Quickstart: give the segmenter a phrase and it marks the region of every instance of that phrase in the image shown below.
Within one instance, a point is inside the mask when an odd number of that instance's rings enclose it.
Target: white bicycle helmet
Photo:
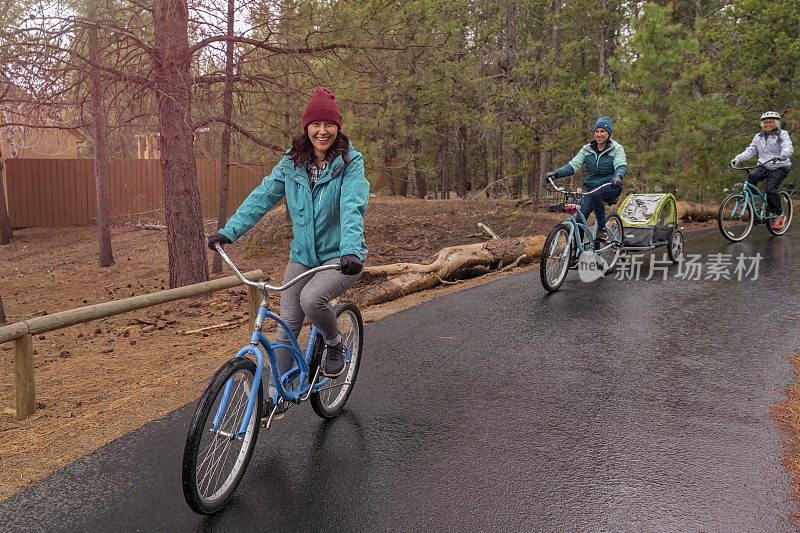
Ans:
[[[761,115],[760,120],[762,121],[766,119],[774,119],[779,121],[781,117],[779,113],[774,111],[766,111]]]

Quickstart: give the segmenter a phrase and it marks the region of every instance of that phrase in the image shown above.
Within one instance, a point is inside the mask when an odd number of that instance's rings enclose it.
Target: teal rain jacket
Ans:
[[[293,237],[290,246],[290,260],[312,268],[329,260],[346,255],[354,255],[365,261],[367,254],[363,220],[369,197],[369,183],[365,176],[363,156],[351,146],[349,152],[350,162],[346,164],[340,155],[330,163],[311,190],[308,175],[304,167],[296,167],[287,154],[249,195],[219,232],[234,242],[259,221],[281,198],[285,197],[292,223]]]
[[[587,173],[584,179],[584,186],[588,191],[603,184],[611,182],[615,174],[623,178],[627,172],[627,163],[625,151],[621,144],[609,139],[608,143],[603,151],[598,154],[596,140],[584,145],[570,162],[556,170],[557,177],[561,178],[573,175],[585,163]]]

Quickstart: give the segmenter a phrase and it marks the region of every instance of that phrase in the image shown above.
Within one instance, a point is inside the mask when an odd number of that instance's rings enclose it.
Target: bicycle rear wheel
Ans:
[[[315,413],[322,418],[332,418],[340,413],[350,395],[356,379],[360,365],[363,346],[363,321],[359,309],[354,303],[344,301],[334,307],[340,333],[347,349],[345,370],[336,379],[331,379],[320,389],[310,395],[310,403]]]
[[[542,284],[547,291],[552,293],[557,291],[563,283],[566,277],[568,269],[569,259],[571,255],[569,234],[570,230],[570,226],[564,223],[556,226],[550,231],[543,247],[540,259],[540,276]]]
[[[772,224],[773,220],[769,220],[767,224],[767,228],[770,233],[777,236],[785,234],[791,224],[793,213],[793,206],[791,197],[789,193],[785,191],[781,191],[779,192],[783,214],[787,217],[784,226],[779,230],[773,229]]]
[[[220,510],[229,500],[242,478],[251,457],[259,431],[262,406],[262,389],[260,383],[255,383],[256,363],[246,358],[233,358],[225,363],[213,377],[201,398],[190,425],[183,456],[182,481],[185,499],[194,512],[201,514],[211,514]],[[250,396],[257,393],[255,407],[244,435],[237,436]],[[226,395],[228,400],[223,409],[219,408]],[[218,425],[214,425],[215,416],[219,418]]]
[[[742,194],[730,194],[723,201],[718,211],[718,225],[723,237],[732,242],[738,242],[746,238],[752,229],[754,221],[754,213]]]

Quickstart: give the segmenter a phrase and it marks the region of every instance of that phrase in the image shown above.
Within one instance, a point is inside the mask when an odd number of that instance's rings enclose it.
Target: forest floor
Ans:
[[[37,412],[23,422],[15,419],[13,354],[10,343],[0,345],[0,500],[84,455],[196,399],[210,376],[248,337],[246,290],[240,287],[214,293],[208,297],[172,302],[35,336],[33,340]],[[96,230],[92,227],[32,228],[15,231],[14,240],[0,253],[0,291],[9,323],[88,305],[168,289],[166,236],[161,230],[142,229],[131,223],[112,228],[112,240],[116,264],[108,269],[97,266]],[[371,199],[365,220],[370,266],[400,262],[426,263],[443,247],[480,242],[478,221],[485,223],[501,237],[544,234],[564,217],[511,200],[420,200],[380,197]],[[238,243],[227,250],[242,271],[260,268],[274,280],[280,280],[287,257],[291,230],[281,207],[268,215]],[[365,320],[372,321],[425,300],[514,273],[510,271],[431,290],[364,310]],[[196,329],[228,322],[233,324],[223,329],[193,333]],[[212,278],[231,275],[226,270]]]

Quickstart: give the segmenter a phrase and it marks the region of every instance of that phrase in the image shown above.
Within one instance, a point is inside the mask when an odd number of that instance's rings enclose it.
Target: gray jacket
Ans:
[[[762,132],[755,135],[750,145],[740,154],[735,157],[737,164],[747,160],[756,155],[758,156],[758,163],[762,164],[775,157],[786,156],[786,160],[764,165],[766,169],[771,170],[782,167],[791,167],[791,162],[789,158],[793,152],[793,147],[792,142],[787,131],[781,129],[777,129],[768,135]]]

